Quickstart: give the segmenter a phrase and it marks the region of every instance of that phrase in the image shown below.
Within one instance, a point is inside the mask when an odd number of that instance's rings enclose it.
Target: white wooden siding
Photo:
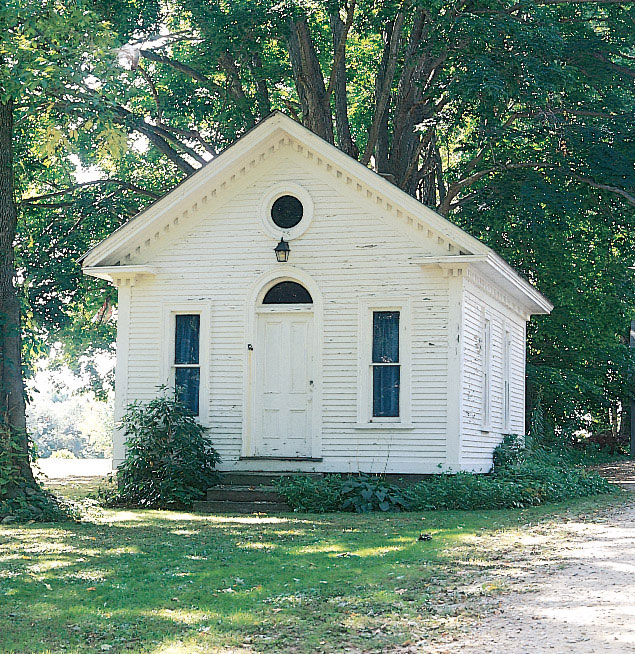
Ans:
[[[323,300],[321,462],[310,465],[312,470],[434,473],[445,460],[447,412],[447,335],[448,281],[439,270],[423,269],[413,261],[423,253],[440,254],[440,244],[413,229],[410,238],[383,219],[381,207],[361,198],[342,182],[321,173],[309,160],[287,148],[244,177],[243,184],[222,207],[214,206],[197,223],[181,221],[167,244],[159,246],[145,261],[158,271],[154,280],[140,280],[131,291],[127,400],[152,398],[163,381],[161,364],[163,344],[161,325],[163,303],[209,302],[211,319],[209,334],[210,369],[200,371],[208,377],[210,437],[222,456],[224,470],[253,463],[238,460],[241,453],[244,392],[243,378],[246,335],[247,295],[256,278],[276,266],[273,249],[277,242],[263,231],[259,216],[261,199],[272,185],[291,180],[309,190],[315,203],[314,219],[305,234],[291,242],[290,264],[310,275],[319,287]],[[357,428],[358,317],[359,299],[389,304],[394,297],[410,299],[412,316],[412,429]]]
[[[462,453],[461,458],[463,469],[483,471],[490,469],[493,450],[501,440],[505,431],[503,405],[503,342],[506,327],[510,333],[510,433],[524,434],[525,356],[525,320],[491,296],[473,275],[474,281],[464,280],[463,317],[463,349]],[[483,430],[483,359],[484,353],[482,345],[483,327],[485,315],[491,322],[491,350],[490,423],[488,431]]]

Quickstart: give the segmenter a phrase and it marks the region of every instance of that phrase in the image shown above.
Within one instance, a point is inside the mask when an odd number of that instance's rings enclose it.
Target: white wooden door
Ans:
[[[255,385],[255,456],[290,458],[311,456],[313,373],[313,314],[306,312],[275,312],[258,314],[258,336],[256,348]]]

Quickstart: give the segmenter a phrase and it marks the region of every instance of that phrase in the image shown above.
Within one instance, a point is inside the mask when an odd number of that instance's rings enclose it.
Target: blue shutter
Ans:
[[[378,311],[373,313],[373,331],[372,354],[373,372],[373,417],[399,417],[400,374],[399,355],[399,327],[400,311]]]
[[[199,358],[200,320],[200,315],[195,314],[191,315],[176,315],[175,355],[174,364],[199,364]]]
[[[399,362],[399,317],[400,315],[398,311],[379,311],[373,313],[373,344],[372,359],[373,363],[395,363]]]

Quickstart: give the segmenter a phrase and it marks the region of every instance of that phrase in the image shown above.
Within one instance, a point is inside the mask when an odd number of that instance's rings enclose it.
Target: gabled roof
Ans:
[[[293,142],[299,148],[318,155],[317,162],[322,164],[325,160],[327,169],[334,170],[337,177],[345,177],[347,183],[368,196],[376,195],[376,201],[410,224],[416,222],[419,229],[426,228],[441,241],[448,243],[449,253],[443,261],[467,255],[476,255],[472,261],[489,262],[490,272],[508,279],[508,288],[513,288],[522,295],[532,313],[549,313],[554,306],[526,280],[490,248],[362,164],[295,121],[280,112],[273,112],[207,164],[130,220],[86,253],[80,258],[85,273],[103,277],[97,270],[113,267],[113,262],[125,269],[125,260],[114,262],[113,257],[127,250],[139,249],[142,242],[150,243],[148,236],[166,215],[179,211],[186,218],[189,210],[183,209],[189,197],[196,197],[218,182],[219,194],[226,185],[221,179],[230,173],[232,181],[245,172],[247,167],[254,164],[253,153],[274,139],[276,143]],[[203,193],[201,203],[207,203],[208,195]],[[216,188],[210,192],[213,199],[216,195]],[[199,203],[195,202],[192,208],[196,211]],[[466,266],[472,258],[465,256]],[[276,145],[270,145],[268,149],[273,151]]]

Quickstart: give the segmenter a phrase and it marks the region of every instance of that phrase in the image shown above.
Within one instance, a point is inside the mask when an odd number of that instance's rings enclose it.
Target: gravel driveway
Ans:
[[[555,526],[551,525],[547,534],[536,529],[529,533],[522,548],[526,552],[534,543],[549,554],[530,561],[524,572],[508,585],[508,591],[483,605],[480,618],[465,632],[453,637],[451,642],[426,646],[420,651],[435,654],[460,652],[485,654],[598,653],[635,653],[635,492],[628,492],[631,500],[619,506]],[[629,462],[630,479],[635,481],[635,465]],[[625,483],[623,478],[614,480],[625,488],[633,488],[633,484]]]

